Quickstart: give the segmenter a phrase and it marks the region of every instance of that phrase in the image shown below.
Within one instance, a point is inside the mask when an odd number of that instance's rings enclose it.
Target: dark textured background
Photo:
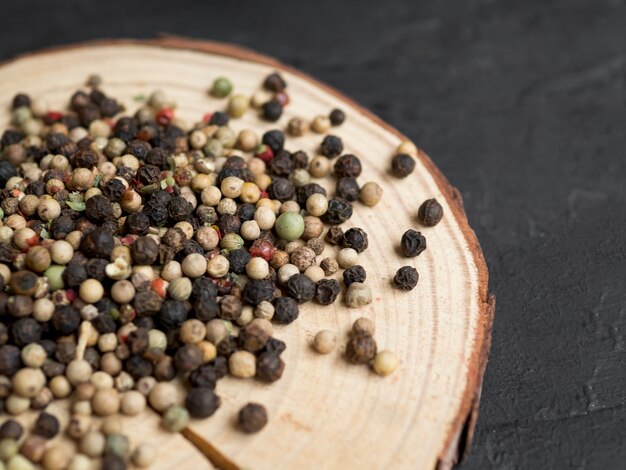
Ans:
[[[624,0],[560,0],[518,1],[478,0],[355,2],[200,2],[178,0],[161,7],[155,2],[74,0],[61,2],[41,1],[3,2],[0,18],[0,59],[51,45],[105,37],[154,37],[159,31],[238,43],[280,59],[332,85],[374,111],[425,149],[453,184],[461,190],[471,224],[478,234],[490,269],[492,289],[498,300],[492,346],[474,446],[462,469],[509,468],[624,468],[626,457],[626,370],[625,358],[626,290],[626,5]]]

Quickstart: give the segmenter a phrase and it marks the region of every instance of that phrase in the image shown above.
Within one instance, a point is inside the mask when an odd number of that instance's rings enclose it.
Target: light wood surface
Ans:
[[[249,51],[226,45],[169,38],[147,42],[111,41],[58,49],[19,58],[0,67],[0,109],[6,109],[17,90],[46,98],[56,110],[64,108],[71,93],[83,84],[90,73],[102,75],[104,91],[122,100],[131,112],[140,104],[133,97],[147,95],[156,88],[164,89],[177,103],[176,114],[193,124],[206,112],[223,109],[227,102],[209,97],[206,91],[216,76],[231,77],[237,93],[252,94],[269,72],[280,69],[287,81],[291,102],[278,124],[262,123],[252,111],[231,123],[235,129],[254,128],[260,132],[285,125],[293,115],[309,119],[340,106],[347,114],[346,123],[331,132],[343,138],[346,152],[360,156],[364,168],[358,182],[376,181],[384,188],[383,200],[373,209],[356,202],[354,215],[344,227],[361,226],[369,234],[369,249],[359,255],[375,300],[363,309],[347,309],[341,302],[323,307],[310,302],[302,307],[299,320],[290,325],[276,328],[276,336],[287,343],[285,372],[281,381],[268,385],[249,380],[223,379],[216,388],[224,404],[211,419],[196,421],[184,432],[187,442],[179,435],[162,435],[154,419],[134,420],[131,434],[154,438],[163,451],[156,468],[172,468],[177,458],[187,468],[202,468],[195,461],[199,448],[222,468],[447,468],[464,452],[471,437],[490,337],[494,300],[487,292],[487,270],[477,241],[467,222],[459,196],[424,153],[420,153],[415,173],[402,181],[387,174],[391,156],[403,136],[335,91],[286,66]],[[346,334],[353,320],[364,315],[375,321],[378,347],[395,351],[402,363],[394,375],[381,379],[365,366],[348,365],[343,356]],[[251,400],[266,405],[270,418],[268,426],[257,435],[244,435],[233,426],[237,410]],[[402,233],[411,227],[424,232],[429,248],[417,258],[403,259],[396,250]],[[416,215],[421,201],[435,196],[445,209],[444,220],[434,228],[420,227]],[[310,348],[311,339],[320,328],[337,332],[341,346],[336,353],[321,357]],[[415,266],[421,275],[417,289],[407,293],[391,288],[394,272],[404,264]],[[289,150],[304,149],[313,157],[323,136],[311,133],[288,142]],[[319,181],[332,195],[335,183],[330,179]],[[0,126],[8,125],[8,113],[1,113]],[[319,259],[336,252],[331,246]]]

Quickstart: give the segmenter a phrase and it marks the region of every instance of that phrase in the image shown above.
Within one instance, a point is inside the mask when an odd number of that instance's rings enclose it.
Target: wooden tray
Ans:
[[[238,130],[248,125],[261,131],[284,126],[293,115],[309,119],[340,106],[349,117],[344,125],[331,131],[343,138],[347,151],[361,157],[364,170],[359,182],[376,181],[385,189],[383,199],[374,209],[359,205],[347,226],[361,226],[369,234],[370,246],[360,257],[375,296],[373,304],[361,310],[348,309],[339,301],[333,306],[304,305],[297,323],[277,329],[277,336],[287,342],[285,375],[279,382],[270,385],[228,378],[220,382],[217,390],[224,404],[212,418],[194,423],[180,436],[159,431],[155,415],[125,420],[133,441],[150,440],[159,446],[160,456],[154,468],[210,468],[203,454],[219,467],[264,469],[285,468],[449,468],[467,449],[472,436],[489,345],[495,298],[487,294],[488,275],[481,249],[467,221],[459,193],[446,180],[425,153],[420,152],[416,172],[401,181],[388,175],[390,157],[404,136],[338,92],[277,61],[236,46],[174,38],[145,41],[106,41],[53,49],[22,57],[0,66],[0,109],[7,110],[13,95],[19,91],[46,98],[54,109],[64,109],[72,92],[84,84],[87,76],[96,72],[104,78],[103,90],[122,100],[132,112],[140,104],[133,98],[160,88],[177,101],[177,115],[195,123],[206,112],[223,108],[226,102],[206,95],[213,78],[222,75],[232,78],[236,92],[251,94],[270,71],[280,70],[287,80],[291,102],[278,124],[262,123],[252,111],[231,124]],[[398,371],[388,378],[379,378],[366,367],[349,366],[341,356],[346,334],[352,322],[361,315],[375,320],[378,348],[395,350],[402,362]],[[396,250],[401,235],[407,228],[420,228],[415,215],[422,200],[435,196],[444,206],[445,218],[436,228],[423,228],[429,249],[416,259],[402,259]],[[249,400],[266,404],[270,417],[269,425],[258,435],[246,436],[234,429],[233,423],[237,410]],[[341,339],[342,350],[325,357],[314,353],[309,345],[314,334],[323,327],[335,330]],[[418,287],[408,294],[392,288],[390,282],[397,268],[410,263],[421,273]],[[322,136],[311,133],[289,142],[289,149],[302,148],[314,155]],[[0,118],[1,127],[8,125],[9,116],[5,111]],[[330,179],[320,183],[332,192],[334,186]],[[63,415],[64,403],[53,406]]]

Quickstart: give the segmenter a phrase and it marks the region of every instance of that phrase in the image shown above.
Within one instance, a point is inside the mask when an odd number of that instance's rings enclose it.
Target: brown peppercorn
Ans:
[[[289,254],[284,251],[280,250],[276,250],[270,259],[269,263],[271,267],[277,270],[289,262],[289,258],[290,258]]]
[[[366,364],[373,360],[376,355],[377,347],[375,340],[371,336],[361,335],[354,335],[348,342],[346,349],[346,355],[349,361],[355,364]]]
[[[336,246],[341,246],[343,243],[344,232],[339,226],[334,226],[329,228],[325,238],[327,242],[331,245]]]
[[[268,419],[266,410],[264,406],[256,403],[249,403],[239,410],[238,419],[238,423],[241,430],[247,433],[255,433],[261,430],[267,423]]]
[[[184,373],[194,370],[203,364],[203,354],[201,349],[196,344],[186,344],[177,350],[174,357],[174,363],[176,368],[179,372]]]
[[[131,255],[135,263],[142,265],[150,265],[154,263],[158,257],[159,253],[159,246],[151,237],[138,237],[133,243],[130,248],[131,250]]]
[[[304,272],[307,268],[315,264],[316,260],[316,253],[310,247],[302,246],[297,248],[291,253],[290,258],[290,263],[296,266],[300,271],[300,272]]]
[[[276,353],[268,352],[264,352],[257,357],[256,364],[256,375],[260,380],[268,382],[273,382],[280,379],[284,370],[285,364],[280,357]]]
[[[31,435],[26,437],[20,448],[20,453],[29,460],[34,463],[40,462],[43,456],[46,449],[46,440],[44,437],[36,435]]]
[[[252,352],[257,352],[264,348],[272,333],[272,329],[271,324],[268,320],[257,318],[240,331],[239,337],[239,341],[243,349]]]
[[[241,315],[243,305],[240,299],[232,295],[227,295],[222,298],[219,304],[220,309],[219,313],[219,317],[224,320],[234,321],[238,319]]]
[[[421,223],[426,226],[431,227],[437,225],[441,220],[443,216],[443,209],[441,205],[435,198],[429,199],[423,202],[418,211],[418,217]]]
[[[325,247],[325,244],[322,238],[316,237],[317,238],[312,238],[307,241],[307,247],[311,248],[316,255],[321,255]]]
[[[336,260],[332,258],[326,258],[321,261],[320,266],[324,271],[325,275],[328,276],[333,274],[336,273],[339,268],[338,264]]]

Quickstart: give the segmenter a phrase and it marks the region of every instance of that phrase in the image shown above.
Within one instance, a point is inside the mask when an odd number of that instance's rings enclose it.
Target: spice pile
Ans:
[[[320,139],[319,155],[310,158],[304,151],[289,148],[285,139],[311,131],[323,135],[347,118],[339,108],[310,122],[291,118],[285,132],[277,129],[259,135],[250,128],[235,134],[228,122],[255,108],[262,120],[277,122],[289,100],[284,79],[275,72],[264,79],[263,90],[251,97],[232,93],[233,85],[227,78],[216,79],[209,93],[228,100],[225,110],[211,113],[191,127],[176,118],[173,104],[163,92],[155,92],[133,116],[123,116],[123,106],[102,91],[99,77],[90,77],[88,90],[72,94],[67,112],[50,112],[44,103],[21,93],[13,98],[13,126],[2,134],[0,170],[0,383],[0,407],[13,416],[31,409],[42,410],[29,434],[12,418],[0,426],[0,459],[11,469],[28,469],[39,463],[47,470],[90,468],[92,458],[102,458],[105,469],[123,469],[129,461],[143,468],[155,458],[155,451],[147,442],[132,450],[121,428],[119,414],[138,415],[148,406],[162,414],[162,427],[175,432],[186,428],[190,418],[208,418],[221,406],[215,383],[227,375],[273,383],[283,375],[285,342],[273,337],[273,324],[289,324],[298,318],[300,305],[311,300],[326,306],[336,301],[343,287],[332,275],[343,269],[344,303],[356,309],[372,302],[372,293],[358,255],[368,248],[368,234],[356,227],[343,231],[339,226],[352,217],[354,201],[370,207],[378,204],[383,192],[376,182],[358,183],[362,163],[356,155],[345,154],[342,139],[329,134]],[[389,351],[377,352],[373,322],[363,317],[355,322],[346,345],[346,358],[354,364],[371,364],[375,372],[384,376],[396,370],[399,360]],[[70,455],[46,441],[62,432],[58,418],[44,410],[55,399],[71,398],[71,418],[64,433],[77,441],[77,454]],[[241,409],[237,417],[240,430],[249,433],[260,431],[269,420],[264,406],[252,402]],[[415,169],[415,146],[405,141],[391,163],[392,174],[404,178]],[[427,247],[423,234],[409,229],[401,239],[402,255],[416,257]],[[424,202],[417,215],[424,226],[433,226],[442,219],[442,207],[434,199]],[[412,290],[418,282],[417,270],[407,265],[399,269],[392,282],[401,290]],[[336,333],[326,330],[316,334],[313,348],[324,355],[337,348]],[[311,179],[332,174],[337,178],[333,197]],[[338,247],[337,256],[317,260],[328,244]],[[179,399],[176,377],[187,387],[183,401]]]

